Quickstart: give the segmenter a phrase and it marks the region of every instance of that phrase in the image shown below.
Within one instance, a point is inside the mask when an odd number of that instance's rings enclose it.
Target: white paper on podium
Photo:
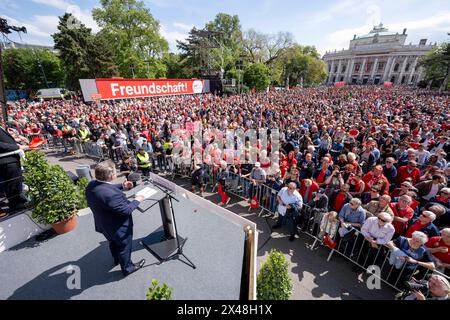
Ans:
[[[143,189],[136,193],[136,196],[142,196],[146,199],[150,198],[151,197],[157,193],[157,190],[154,189],[149,187],[147,187]]]

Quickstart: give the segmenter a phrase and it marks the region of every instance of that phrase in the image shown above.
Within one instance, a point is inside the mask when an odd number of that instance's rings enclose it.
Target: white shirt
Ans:
[[[433,183],[431,187],[430,191],[427,195],[423,196],[423,199],[428,200],[429,200],[433,197],[436,196],[439,190],[439,185]]]
[[[286,205],[297,203],[300,206],[302,206],[303,202],[302,196],[300,194],[296,189],[291,196],[290,194],[289,196],[288,187],[284,187],[279,191],[278,195],[281,199]],[[278,206],[278,210],[279,214],[283,216],[286,214],[286,210],[287,210],[286,206],[279,204]]]
[[[418,159],[418,161],[417,161],[419,165],[424,165],[427,160],[430,156],[431,155],[429,151],[425,150],[421,151],[416,151],[415,153]]]
[[[369,217],[364,223],[361,229],[361,233],[366,237],[370,237],[376,239],[376,243],[383,245],[388,243],[392,238],[394,234],[395,229],[391,223],[386,223],[380,227],[377,217]]]

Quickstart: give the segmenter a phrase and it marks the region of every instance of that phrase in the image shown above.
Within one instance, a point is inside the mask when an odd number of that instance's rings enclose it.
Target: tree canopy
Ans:
[[[160,24],[152,15],[143,1],[131,0],[100,0],[101,8],[95,8],[92,13],[95,20],[102,29],[102,33],[110,43],[114,43],[115,61],[122,77],[158,77],[165,76],[166,70],[165,65],[160,61],[164,54],[168,52],[168,43],[160,34]]]
[[[450,68],[450,43],[444,43],[438,47],[430,52],[421,59],[420,64],[425,70],[425,80],[428,81],[430,86],[435,83],[440,87],[440,91],[446,90],[449,86]]]

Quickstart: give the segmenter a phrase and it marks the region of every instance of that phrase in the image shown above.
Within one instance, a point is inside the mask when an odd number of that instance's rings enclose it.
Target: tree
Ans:
[[[184,63],[183,59],[180,54],[171,53],[167,53],[169,54],[164,55],[162,61],[165,65],[167,69],[166,75],[168,79],[169,78],[175,79],[190,78],[191,76],[190,70],[187,69]]]
[[[117,68],[113,61],[114,57],[112,49],[112,43],[107,40],[102,33],[96,35],[92,35],[91,30],[80,23],[77,28],[73,28],[69,22],[76,17],[66,13],[65,15],[59,17],[58,32],[52,35],[55,43],[55,49],[59,50],[59,55],[67,75],[66,82],[67,89],[76,90],[79,88],[79,79],[87,78],[106,77],[117,76]]]
[[[243,42],[243,48],[247,58],[252,63],[265,63],[267,66],[273,63],[282,56],[282,55],[288,48],[292,47],[294,43],[292,34],[287,32],[280,32],[276,34],[269,34],[259,33],[254,30],[250,29],[245,34]]]
[[[246,67],[244,71],[244,80],[246,84],[250,87],[254,88],[259,91],[266,89],[270,83],[270,72],[267,66],[261,63],[257,63],[255,64],[251,64]]]
[[[280,63],[283,69],[282,79],[285,81],[287,87],[290,85],[304,84],[309,85],[315,85],[320,83],[326,78],[325,65],[318,57],[319,56],[315,47],[307,46],[303,46],[296,44],[290,48],[286,49],[280,57],[278,63]]]
[[[24,48],[18,49],[8,49],[4,51],[3,59],[6,87],[11,89],[35,91],[48,86],[57,87],[63,84],[65,76],[60,60],[56,54],[48,50],[36,50]]]
[[[314,58],[310,57],[308,62],[308,66],[307,71],[305,77],[305,84],[308,85],[318,85],[322,83],[326,78],[327,77],[326,68],[326,64],[321,60]]]
[[[226,77],[235,71],[235,64],[241,54],[242,48],[242,33],[239,18],[237,15],[232,16],[224,13],[218,13],[214,20],[207,23],[204,28],[200,30],[193,28],[189,33],[189,37],[184,41],[177,41],[177,47],[181,52],[181,56],[186,66],[195,76],[199,76],[208,72],[214,71],[218,73],[223,70]]]
[[[450,43],[444,43],[437,48],[433,50],[423,57],[418,64],[425,68],[425,78],[430,84],[434,82],[441,84],[439,90],[441,92],[449,87],[450,67]]]
[[[119,68],[120,74],[125,77],[137,76],[138,77],[160,77],[165,76],[166,69],[164,64],[161,60],[164,54],[168,52],[168,43],[160,34],[160,24],[152,15],[149,10],[145,5],[143,1],[133,0],[100,0],[101,8],[97,8],[93,10],[93,16],[95,20],[102,29],[102,33],[110,43],[114,43],[115,53],[115,61]]]

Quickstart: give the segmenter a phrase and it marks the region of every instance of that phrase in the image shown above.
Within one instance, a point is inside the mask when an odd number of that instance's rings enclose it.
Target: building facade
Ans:
[[[422,68],[418,66],[419,58],[437,46],[426,43],[428,39],[423,39],[416,45],[411,44],[405,45],[407,36],[405,28],[402,34],[390,32],[380,24],[379,26],[375,26],[369,34],[358,37],[355,35],[347,50],[328,52],[322,57],[327,65],[328,73],[327,84],[332,84],[336,82],[344,82],[348,84],[381,84],[385,82],[391,82],[395,84],[408,85],[414,86],[425,77]]]
[[[53,52],[55,53],[58,51],[57,50],[53,48],[55,47],[49,46],[40,45],[26,44],[15,42],[8,42],[4,43],[0,42],[0,47],[1,45],[2,49],[23,49],[42,50],[48,50]]]

